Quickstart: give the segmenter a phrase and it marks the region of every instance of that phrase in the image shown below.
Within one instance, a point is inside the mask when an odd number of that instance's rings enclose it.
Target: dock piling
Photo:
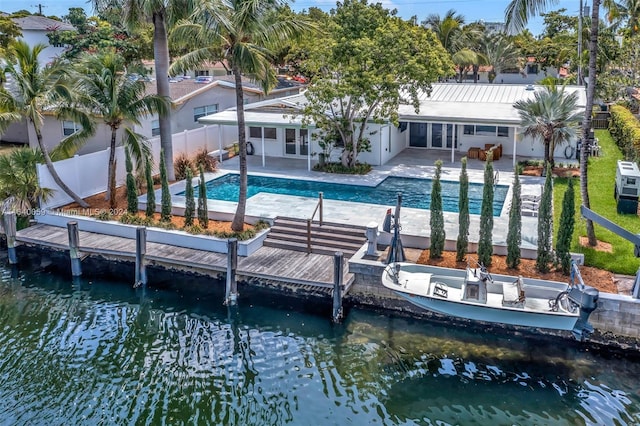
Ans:
[[[238,295],[236,278],[237,260],[237,245],[238,241],[235,237],[227,240],[227,267],[226,280],[225,303],[227,305],[235,305],[237,302]]]
[[[135,266],[135,270],[134,287],[146,286],[147,282],[147,278],[145,261],[146,249],[146,227],[141,226],[136,228],[136,243]]]
[[[15,212],[5,212],[4,215],[4,225],[7,242],[8,252],[8,256],[9,264],[14,265],[18,263],[15,245],[16,243],[17,219]]]
[[[69,253],[71,264],[71,273],[73,277],[76,277],[82,275],[82,271],[80,254],[79,247],[79,232],[78,225],[77,221],[68,221],[67,224],[69,247]]]
[[[334,277],[333,300],[333,306],[332,319],[334,323],[340,323],[343,317],[343,311],[342,300],[343,296],[342,292],[343,284],[343,252],[336,252],[334,255]]]

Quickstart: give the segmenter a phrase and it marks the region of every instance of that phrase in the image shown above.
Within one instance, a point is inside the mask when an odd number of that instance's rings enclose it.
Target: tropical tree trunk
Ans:
[[[551,142],[548,140],[544,140],[544,153],[545,165],[544,165],[546,168],[546,163],[551,163],[552,160],[550,158],[550,146]]]
[[[111,129],[110,150],[108,162],[108,173],[107,186],[105,200],[109,200],[109,204],[111,209],[115,209],[116,205],[116,198],[115,194],[116,182],[116,166],[115,159],[116,139],[116,135],[117,129]]]
[[[153,13],[154,36],[154,58],[156,70],[157,95],[170,98],[170,84],[168,80],[169,74],[169,53],[165,17],[164,12]],[[166,114],[159,114],[159,125],[161,145],[164,152],[165,160],[167,167],[167,177],[169,181],[175,181],[175,173],[173,163],[171,116],[170,107]]]
[[[43,155],[45,162],[45,164],[55,183],[81,207],[85,208],[89,207],[88,203],[87,203],[70,189],[62,180],[55,170],[53,163],[47,150],[43,143],[42,135],[40,131],[35,124],[32,123],[36,134],[38,145]]]
[[[239,195],[237,207],[231,226],[232,230],[236,232],[241,232],[244,228],[244,224],[247,195],[247,160],[246,139],[243,92],[241,71],[238,66],[234,64],[232,70],[235,80],[236,104],[238,128],[239,158],[239,166],[240,180]]]
[[[582,149],[580,155],[580,188],[582,200],[582,205],[586,208],[590,208],[590,204],[588,190],[588,168],[587,143],[590,143],[589,137],[592,124],[592,113],[596,86],[597,44],[599,24],[599,14],[600,0],[593,0],[592,9],[592,18],[589,51],[589,70],[587,90],[587,96],[585,112],[585,117],[583,121],[582,142]],[[597,242],[593,222],[587,218],[586,223],[586,230],[588,241],[590,246],[596,246]]]

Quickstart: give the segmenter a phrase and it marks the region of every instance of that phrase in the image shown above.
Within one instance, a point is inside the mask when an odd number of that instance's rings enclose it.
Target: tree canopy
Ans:
[[[368,146],[367,124],[372,121],[398,123],[398,106],[402,103],[409,103],[418,111],[420,94],[430,92],[431,84],[444,76],[453,74],[454,66],[449,56],[432,31],[403,20],[379,4],[371,5],[364,0],[347,0],[331,13],[334,24],[326,39],[316,41],[328,47],[308,51],[310,61],[324,64],[313,79],[307,94],[308,103],[304,111],[306,120],[331,137],[337,136],[336,144],[344,147],[341,161],[344,166],[353,167],[357,161],[357,154]]]

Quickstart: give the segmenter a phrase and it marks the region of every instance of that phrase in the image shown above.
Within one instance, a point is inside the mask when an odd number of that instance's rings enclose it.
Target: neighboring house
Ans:
[[[542,158],[544,154],[544,147],[541,141],[523,137],[520,133],[520,117],[513,105],[518,100],[533,98],[534,91],[542,89],[531,85],[434,83],[431,96],[423,95],[420,102],[420,110],[417,114],[412,105],[401,105],[398,110],[399,116],[399,125],[370,123],[365,132],[371,143],[372,151],[359,154],[359,160],[374,165],[382,165],[408,147],[442,151],[443,158],[451,158],[451,162],[463,155],[475,158],[475,154],[494,145],[499,146],[503,161],[516,162],[516,156]],[[255,155],[274,157],[308,158],[310,168],[312,158],[323,151],[313,137],[314,131],[313,126],[305,126],[299,113],[306,100],[304,94],[260,102],[245,107],[248,140],[254,145]],[[200,122],[204,124],[217,124],[221,126],[237,126],[235,109],[231,108],[222,112],[201,118]],[[579,93],[579,108],[586,106],[586,94],[584,87],[570,86],[565,90]],[[564,157],[566,146],[556,148],[555,156]],[[339,153],[339,149],[333,149],[334,159]]]
[[[560,68],[559,70],[554,67],[548,67],[543,71],[542,65],[533,58],[528,58],[527,62],[522,69],[518,68],[506,69],[498,73],[492,84],[534,84],[538,83],[545,78],[550,76],[561,79],[567,77],[569,71],[565,68]],[[483,65],[479,67],[478,78],[478,83],[489,83],[488,75],[491,70],[490,66]],[[466,75],[466,82],[473,82],[474,78],[473,73],[469,68]],[[448,80],[453,82],[453,79]]]
[[[72,25],[38,15],[32,15],[19,18],[12,18],[12,20],[21,30],[23,39],[31,48],[37,44],[43,44],[47,46],[39,55],[38,60],[41,66],[44,66],[62,54],[66,48],[65,46],[55,46],[49,45],[49,41],[47,34],[54,31],[59,31],[76,30]],[[26,121],[16,123],[12,123],[4,133],[0,135],[0,142],[19,143],[26,143],[30,140],[34,141],[33,147],[38,145],[35,141],[35,134],[30,135],[30,130],[27,125]],[[8,76],[7,86],[11,86],[11,76]],[[60,125],[58,134],[63,131]]]
[[[229,68],[225,66],[226,62],[221,62],[206,62],[195,70],[192,70],[184,73],[182,77],[193,78],[200,76],[224,76],[230,74]],[[152,60],[143,60],[142,63],[148,75],[149,76],[155,78],[155,62]]]
[[[49,45],[49,40],[46,34],[57,31],[74,31],[75,29],[72,25],[42,16],[36,15],[31,15],[20,18],[12,18],[12,20],[21,30],[22,34],[22,38],[29,46],[33,46],[37,44],[43,44],[47,46],[39,56],[39,63],[43,66],[60,56],[65,50],[67,46],[59,46]]]
[[[236,105],[235,92],[235,84],[232,76],[213,77],[211,81],[199,83],[194,79],[172,79],[170,86],[171,98],[173,102],[172,118],[172,132],[176,133],[204,126],[197,119]],[[300,92],[306,85],[282,78],[277,87],[266,96],[262,89],[247,79],[243,83],[245,103],[248,104],[275,97],[292,95]],[[50,149],[54,147],[65,137],[77,130],[77,124],[67,121],[59,121],[52,115],[45,115],[42,130],[45,145]],[[12,124],[9,128],[0,138],[4,142],[29,144],[33,147],[37,146],[35,135],[30,126],[23,122]],[[89,139],[77,153],[81,155],[102,150],[109,146],[110,136],[110,130],[100,121],[96,129],[96,134]],[[157,116],[149,116],[141,120],[141,125],[135,126],[135,130],[147,138],[151,138],[159,135],[159,122]],[[156,82],[147,82],[147,93],[156,93]]]
[[[182,131],[202,127],[199,118],[230,108],[235,107],[236,103],[234,76],[225,76],[208,77],[204,76],[186,79],[172,79],[170,86],[171,97],[173,102],[172,121],[172,132],[176,133]],[[297,82],[282,78],[276,87],[266,96],[262,89],[248,79],[243,79],[244,100],[246,104],[251,104],[262,100],[297,94],[306,86]],[[146,118],[136,130],[148,138],[159,135],[159,122],[157,116]],[[156,82],[147,82],[147,93],[156,94]]]

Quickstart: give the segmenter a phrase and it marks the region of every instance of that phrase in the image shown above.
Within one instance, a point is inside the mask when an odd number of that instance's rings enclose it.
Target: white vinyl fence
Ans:
[[[104,150],[54,162],[54,168],[65,184],[82,198],[88,197],[105,191],[107,187],[108,160],[110,149]],[[181,154],[191,156],[203,148],[209,152],[218,150],[237,138],[237,132],[221,131],[214,125],[177,133],[172,135],[174,159]],[[45,164],[38,164],[37,169],[40,187],[54,189],[53,195],[45,202],[41,202],[41,208],[55,208],[69,203],[73,201],[54,181]],[[116,179],[117,185],[124,184],[126,177],[124,147],[116,147]],[[159,172],[160,144],[160,137],[147,140],[151,147],[155,174]],[[220,140],[219,135],[222,135],[222,144]]]

